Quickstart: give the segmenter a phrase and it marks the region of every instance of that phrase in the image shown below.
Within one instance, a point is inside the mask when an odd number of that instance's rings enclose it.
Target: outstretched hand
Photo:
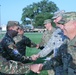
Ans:
[[[31,56],[32,60],[37,60],[39,57],[38,53],[37,55],[33,55]]]
[[[30,66],[30,70],[34,72],[39,74],[42,69],[43,64],[34,64]]]

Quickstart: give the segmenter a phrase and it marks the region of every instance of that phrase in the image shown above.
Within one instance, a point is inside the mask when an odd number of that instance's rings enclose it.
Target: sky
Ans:
[[[43,0],[0,0],[0,24],[3,25],[3,24],[6,25],[9,20],[13,20],[18,21],[21,23],[22,10],[24,7],[28,7],[26,6],[28,5],[42,1]],[[60,10],[65,10],[67,12],[75,11],[76,13],[76,0],[48,0],[54,2]]]

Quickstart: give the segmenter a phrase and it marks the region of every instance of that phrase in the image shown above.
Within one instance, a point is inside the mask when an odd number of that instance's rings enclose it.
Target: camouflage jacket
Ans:
[[[23,63],[11,60],[8,60],[2,56],[3,51],[3,47],[1,46],[1,42],[0,44],[0,72],[3,73],[5,74],[3,75],[10,74],[24,74],[29,72],[30,70],[30,65],[32,64],[28,63],[30,64],[23,64]]]
[[[70,67],[73,67],[71,68],[76,69],[76,35],[73,39],[68,42],[68,53],[70,53],[71,54],[73,59],[70,65]]]
[[[64,42],[65,40],[66,42],[66,37],[63,33],[63,31],[59,28],[57,28],[52,35],[52,36],[47,44],[43,50],[42,50],[38,53],[40,56],[41,57],[45,57],[51,53],[53,50],[53,56],[57,56],[58,53],[57,52],[58,50],[56,49],[60,49],[59,48]]]
[[[13,39],[7,32],[6,34],[2,40],[1,42],[2,48],[3,46],[2,56],[8,60],[13,60],[18,61],[23,63],[27,63],[32,61],[33,60],[29,57],[22,56],[17,49],[17,48]]]
[[[30,40],[30,39],[25,36],[21,35],[18,34],[15,38],[14,36],[14,40],[16,44],[18,50],[22,55],[26,55],[26,46],[31,47],[36,47],[37,45]]]
[[[39,45],[42,46],[46,46],[47,43],[51,37],[52,34],[55,30],[55,28],[52,28],[52,30],[46,30],[43,34],[42,39],[41,37],[41,41]]]

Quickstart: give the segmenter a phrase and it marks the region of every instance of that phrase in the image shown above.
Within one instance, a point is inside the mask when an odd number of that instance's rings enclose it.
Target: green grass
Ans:
[[[37,44],[41,41],[42,34],[40,33],[26,33],[25,35],[31,39],[31,40]],[[35,48],[31,48],[27,47],[26,50],[26,55],[29,56],[30,56],[39,52],[41,50],[39,50]],[[43,71],[39,74],[37,74],[35,73],[31,72],[27,75],[48,75],[47,72],[48,71]],[[41,60],[39,60],[36,62],[34,63],[39,63],[40,61],[40,63],[44,61]]]
[[[25,33],[25,36],[29,37],[32,41],[33,42],[37,44],[41,41],[42,34],[40,33]],[[29,56],[34,55],[32,54],[37,54],[40,50],[35,48],[31,48],[27,47],[26,50],[26,55]],[[30,71],[31,72],[26,75],[48,75],[47,72],[48,71],[41,71],[41,73],[39,74],[34,73]],[[44,61],[38,59],[35,63],[39,63],[40,61],[40,63]],[[1,38],[5,35],[4,34],[0,34],[0,39],[3,39]]]

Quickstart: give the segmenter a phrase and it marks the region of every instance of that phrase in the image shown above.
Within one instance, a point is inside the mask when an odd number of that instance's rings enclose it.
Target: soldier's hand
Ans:
[[[43,64],[34,64],[30,66],[30,70],[36,73],[40,73],[41,69],[42,71]]]
[[[39,48],[39,44],[37,44],[36,48],[38,49]]]
[[[37,55],[33,55],[31,56],[32,60],[37,60],[39,57],[38,53]]]

